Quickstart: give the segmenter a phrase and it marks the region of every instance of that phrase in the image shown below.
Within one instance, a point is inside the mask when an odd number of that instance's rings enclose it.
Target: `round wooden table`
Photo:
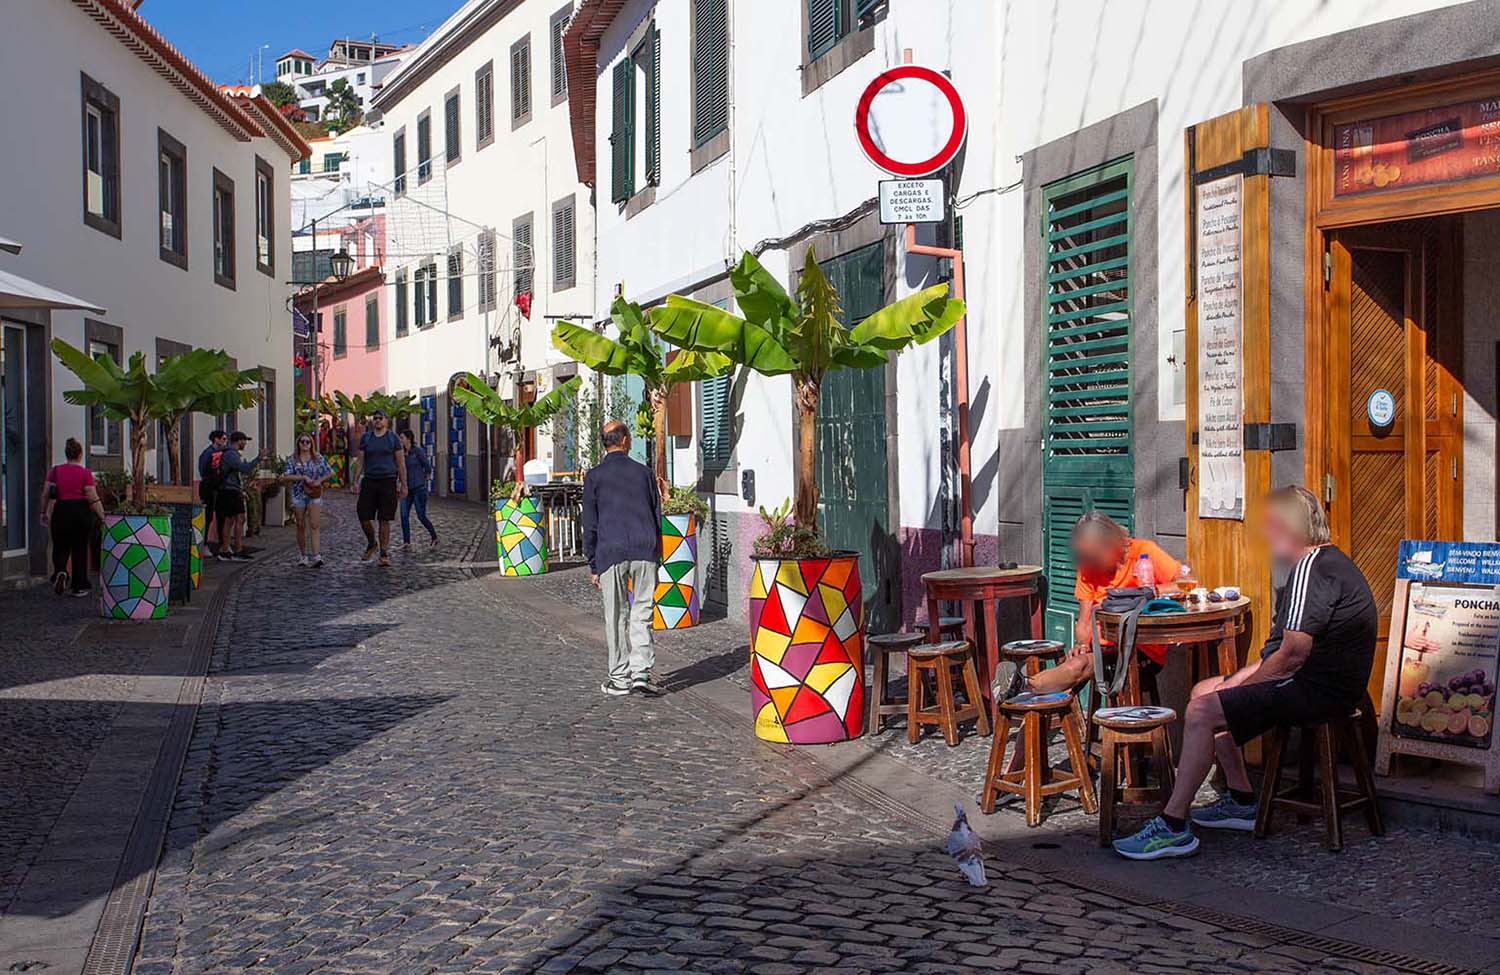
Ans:
[[[941,643],[939,627],[941,601],[960,602],[965,623],[965,637],[984,650],[979,656],[982,692],[993,708],[991,685],[999,659],[999,644],[997,610],[999,600],[1025,598],[1028,602],[1031,638],[1042,638],[1042,602],[1040,592],[1041,567],[1026,565],[1013,568],[973,566],[927,572],[921,577],[927,592],[929,643]]]
[[[1245,618],[1251,600],[1241,595],[1237,599],[1216,603],[1187,603],[1184,612],[1143,615],[1137,619],[1136,646],[1157,644],[1192,648],[1194,652],[1216,657],[1218,676],[1228,676],[1239,668],[1238,642],[1245,629]],[[1098,611],[1097,616],[1101,640],[1109,643],[1117,641],[1120,615]],[[1127,680],[1119,706],[1140,705],[1140,684],[1137,670],[1133,669]]]

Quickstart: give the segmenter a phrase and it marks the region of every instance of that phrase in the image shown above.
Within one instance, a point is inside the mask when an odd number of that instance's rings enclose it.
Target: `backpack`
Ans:
[[[210,453],[206,472],[200,481],[203,491],[217,491],[222,487],[224,480],[224,473],[222,463],[224,449],[216,449]]]
[[[1137,624],[1140,616],[1185,611],[1184,607],[1173,600],[1157,597],[1154,589],[1150,587],[1109,588],[1097,611],[1121,615],[1118,630],[1118,640],[1113,657],[1112,672],[1108,672],[1101,644],[1099,623],[1097,617],[1092,621],[1091,638],[1097,692],[1106,699],[1112,699],[1123,690],[1134,657]]]

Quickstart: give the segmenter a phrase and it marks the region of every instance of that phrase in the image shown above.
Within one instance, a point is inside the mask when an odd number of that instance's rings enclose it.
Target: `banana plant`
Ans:
[[[581,379],[576,376],[569,378],[532,403],[520,405],[507,401],[481,377],[473,373],[465,373],[452,385],[452,399],[480,421],[492,426],[501,426],[509,431],[515,445],[515,480],[519,486],[522,482],[522,437],[525,430],[539,426],[564,408],[580,387]]]
[[[193,413],[220,416],[253,406],[261,400],[260,386],[262,375],[258,368],[240,370],[233,367],[227,354],[221,350],[193,350],[187,353],[167,359],[157,373],[157,381],[164,393],[166,405],[160,419],[163,425],[172,484],[184,484],[180,450],[181,424],[183,419]]]
[[[817,416],[823,379],[832,370],[871,368],[886,365],[890,354],[935,339],[953,327],[966,314],[964,301],[950,297],[948,285],[938,284],[887,305],[852,327],[844,325],[840,295],[818,265],[813,248],[808,249],[795,300],[748,251],[729,275],[742,316],[684,296],[673,295],[650,313],[651,329],[672,346],[688,351],[723,354],[736,364],[768,376],[789,375],[793,381],[798,428],[798,458],[794,521],[799,529],[816,533],[819,490],[817,482]]]
[[[618,331],[618,338],[612,339],[570,322],[559,322],[553,330],[553,343],[556,348],[598,373],[611,376],[636,375],[643,379],[653,423],[655,468],[663,500],[669,496],[669,486],[666,481],[667,431],[666,415],[669,394],[676,385],[722,375],[733,367],[732,359],[720,352],[683,350],[666,362],[648,322],[639,305],[616,296],[611,309],[611,317]]]

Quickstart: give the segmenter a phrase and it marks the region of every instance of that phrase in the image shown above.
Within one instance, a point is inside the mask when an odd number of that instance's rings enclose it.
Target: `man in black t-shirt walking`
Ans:
[[[1116,851],[1133,860],[1190,855],[1199,844],[1187,821],[1203,828],[1254,830],[1256,804],[1239,747],[1275,727],[1311,723],[1346,716],[1363,701],[1373,664],[1378,631],[1378,610],[1368,583],[1352,559],[1332,544],[1321,501],[1302,487],[1286,487],[1267,497],[1263,536],[1277,565],[1291,566],[1286,585],[1278,594],[1271,631],[1260,660],[1229,676],[1212,678],[1195,687],[1185,715],[1182,751],[1173,793],[1162,814],[1134,835],[1114,842]],[[1193,798],[1217,759],[1230,790],[1209,806],[1189,810]]]

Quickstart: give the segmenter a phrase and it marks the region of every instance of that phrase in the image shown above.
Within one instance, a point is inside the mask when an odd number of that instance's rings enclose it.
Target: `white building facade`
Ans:
[[[1369,89],[1397,92],[1400,70],[1367,53],[1392,52],[1424,84],[1471,73],[1476,105],[1484,103],[1478,65],[1495,53],[1493,0],[1462,4],[1413,0],[1245,5],[1127,2],[934,4],[905,0],[586,0],[568,33],[580,178],[598,191],[596,318],[602,318],[616,287],[647,306],[674,292],[728,302],[727,267],[746,249],[790,283],[810,245],[861,310],[898,298],[950,273],[930,259],[905,254],[903,227],[881,227],[871,211],[881,173],[863,157],[852,128],[855,105],[867,83],[906,57],[948,73],[968,104],[969,141],[948,175],[955,222],[918,231],[917,240],[964,249],[976,563],[1042,564],[1049,575],[1048,631],[1067,634],[1076,609],[1066,533],[1083,509],[1104,508],[1138,533],[1215,567],[1212,550],[1246,551],[1240,535],[1221,544],[1215,527],[1245,522],[1199,519],[1195,321],[1185,294],[1189,173],[1212,172],[1188,159],[1185,137],[1199,122],[1269,104],[1267,147],[1293,175],[1246,174],[1272,181],[1271,254],[1288,263],[1269,276],[1270,338],[1255,362],[1275,367],[1245,394],[1247,498],[1269,478],[1318,484],[1343,461],[1324,456],[1332,437],[1303,393],[1307,317],[1303,203],[1310,103],[1333,103]],[[836,544],[865,552],[867,608],[876,627],[925,616],[919,574],[957,559],[959,480],[954,459],[956,394],[951,341],[903,353],[881,376],[844,377],[833,401],[825,390],[822,452],[840,452],[823,473],[825,527]],[[713,497],[706,595],[744,613],[748,545],[760,529],[755,506],[774,506],[793,491],[793,399],[788,381],[739,376],[694,390],[693,430],[674,441],[673,478]],[[1493,347],[1463,361],[1471,405],[1462,422],[1471,443],[1494,444]],[[1494,463],[1486,459],[1482,488],[1464,487],[1463,531],[1494,536]],[[1217,565],[1218,582],[1250,584],[1261,570],[1244,561]],[[1478,242],[1489,226],[1481,213],[1465,218],[1462,239]]]
[[[70,436],[86,443],[89,465],[97,471],[122,470],[128,450],[125,430],[65,401],[62,394],[79,383],[55,361],[48,346],[55,337],[123,363],[140,351],[154,369],[162,357],[195,348],[224,349],[240,368],[261,367],[267,377],[264,406],[229,418],[192,417],[182,441],[188,471],[210,428],[227,421],[256,437],[256,445],[285,454],[292,434],[292,345],[286,281],[291,269],[288,166],[306,153],[306,145],[267,102],[224,95],[123,0],[21,0],[0,40],[0,84],[27,97],[6,98],[0,106],[5,132],[26,134],[0,145],[0,166],[14,176],[0,192],[5,234],[23,244],[19,256],[2,256],[6,270],[84,297],[102,312],[4,311],[0,364],[4,393],[4,576],[41,572],[47,541],[37,522],[39,484]],[[168,464],[153,430],[148,464],[163,482]]]
[[[387,197],[387,289],[390,294],[388,390],[421,396],[440,464],[439,489],[481,498],[509,464],[510,447],[454,415],[448,396],[451,381],[464,371],[486,375],[505,396],[540,397],[577,368],[551,348],[550,331],[557,318],[592,321],[594,306],[592,205],[588,189],[576,180],[560,41],[573,7],[564,0],[471,0],[412,52],[376,99],[394,176]],[[547,427],[529,434],[524,453],[564,469],[577,464],[556,451]]]

